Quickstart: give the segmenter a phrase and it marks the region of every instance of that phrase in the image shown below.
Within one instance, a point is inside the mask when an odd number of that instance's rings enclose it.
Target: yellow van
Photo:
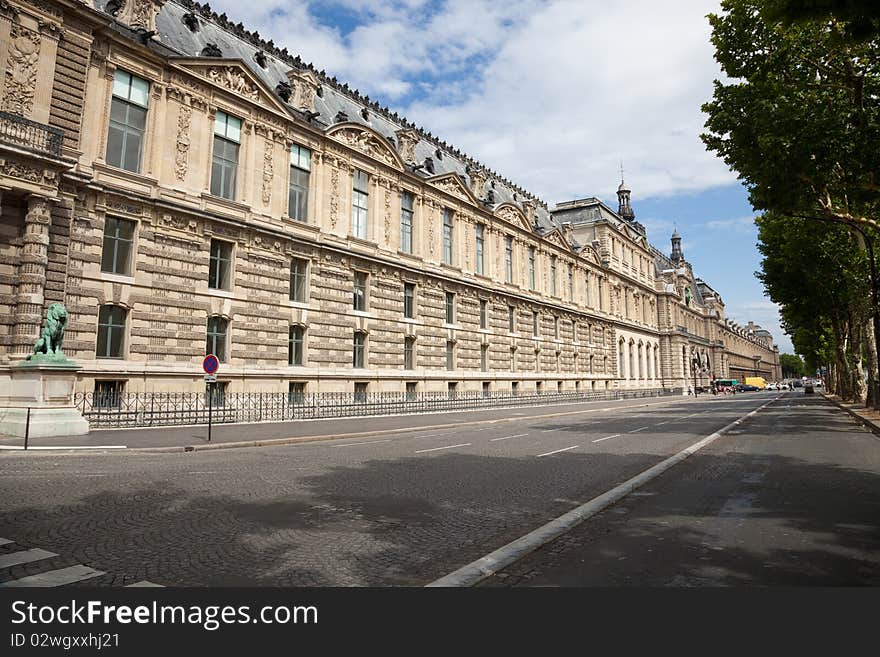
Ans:
[[[762,377],[745,377],[744,382],[747,385],[752,385],[757,387],[763,390],[766,389],[767,384],[766,380]]]

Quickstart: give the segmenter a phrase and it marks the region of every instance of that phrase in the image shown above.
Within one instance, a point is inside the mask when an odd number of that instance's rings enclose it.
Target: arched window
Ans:
[[[125,336],[127,312],[123,307],[115,305],[104,305],[99,308],[98,329],[96,351],[96,358],[125,358]]]
[[[624,342],[622,339],[619,343],[618,354],[618,374],[619,378],[625,378],[625,371],[624,348]]]
[[[644,379],[643,358],[643,345],[640,341],[637,347],[637,379]]]
[[[635,363],[635,355],[634,344],[631,340],[628,346],[629,356],[629,378],[634,379],[636,370]]]
[[[218,316],[212,316],[208,318],[207,327],[206,354],[214,354],[220,362],[226,362],[227,358],[227,346],[228,322],[225,318]]]

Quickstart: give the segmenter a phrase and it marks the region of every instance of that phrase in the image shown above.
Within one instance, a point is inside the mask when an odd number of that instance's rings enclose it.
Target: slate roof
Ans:
[[[308,70],[316,74],[322,83],[321,95],[316,98],[315,109],[320,113],[312,120],[323,128],[342,122],[335,120],[341,111],[346,115],[345,121],[368,126],[382,135],[396,139],[395,132],[406,128],[416,130],[420,136],[416,149],[415,162],[420,163],[430,156],[433,160],[434,173],[419,169],[415,174],[424,178],[453,172],[469,180],[468,167],[484,169],[488,175],[485,189],[494,192],[494,204],[486,204],[490,210],[503,203],[512,203],[520,207],[523,200],[529,199],[535,203],[536,232],[542,234],[560,226],[551,216],[546,202],[394,112],[290,53],[265,40],[256,32],[250,32],[240,23],[233,23],[223,14],[217,15],[208,5],[188,0],[170,0],[163,5],[156,19],[156,33],[148,46],[166,56],[200,57],[203,49],[211,43],[219,48],[223,58],[238,59],[272,91],[280,81],[287,82],[287,71],[293,69]],[[192,31],[184,21],[184,15],[192,13],[198,20],[198,30]],[[93,0],[94,8],[105,13],[109,0]],[[265,54],[265,67],[261,66],[254,57],[260,50]],[[292,115],[302,119],[305,115],[285,103]],[[135,32],[117,24],[119,31],[135,37]],[[367,109],[367,119],[361,112]]]

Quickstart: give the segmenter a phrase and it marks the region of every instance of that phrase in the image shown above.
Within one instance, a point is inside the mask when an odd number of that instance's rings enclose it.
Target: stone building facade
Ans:
[[[680,258],[664,256],[649,244],[631,209],[629,190],[621,185],[617,213],[595,199],[549,205],[453,147],[224,17],[187,0],[0,0],[0,112],[0,369],[30,352],[47,304],[61,300],[70,311],[64,350],[82,366],[80,391],[196,390],[202,386],[201,362],[207,351],[220,357],[219,385],[238,391],[361,391],[591,390],[685,386],[691,373],[684,356],[699,353],[705,364],[700,376],[731,376],[750,368],[778,379],[778,352],[760,327],[740,328],[725,320],[721,298]]]

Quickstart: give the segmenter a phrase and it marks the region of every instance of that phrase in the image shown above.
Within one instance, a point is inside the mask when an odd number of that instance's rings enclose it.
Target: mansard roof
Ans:
[[[251,32],[240,23],[234,23],[225,15],[212,11],[210,5],[186,0],[170,0],[163,5],[156,18],[156,33],[148,45],[162,54],[183,57],[202,57],[203,50],[212,46],[218,48],[222,59],[240,59],[251,73],[280,98],[276,90],[278,83],[288,83],[288,71],[295,70],[312,73],[320,83],[320,93],[315,99],[315,115],[309,119],[316,127],[324,130],[339,123],[358,123],[381,135],[394,145],[398,131],[411,130],[417,134],[414,162],[422,165],[429,157],[433,162],[433,173],[425,167],[413,172],[425,179],[452,173],[472,182],[471,171],[478,170],[485,172],[487,178],[484,193],[491,189],[490,199],[474,194],[490,211],[508,202],[519,206],[526,200],[535,204],[534,217],[536,232],[551,231],[559,226],[551,217],[546,202],[500,175],[456,148],[328,74],[261,37],[258,32]],[[94,8],[105,13],[109,0],[92,0]],[[302,119],[306,114],[286,104],[288,112]],[[185,18],[199,26],[194,30],[187,26]]]

